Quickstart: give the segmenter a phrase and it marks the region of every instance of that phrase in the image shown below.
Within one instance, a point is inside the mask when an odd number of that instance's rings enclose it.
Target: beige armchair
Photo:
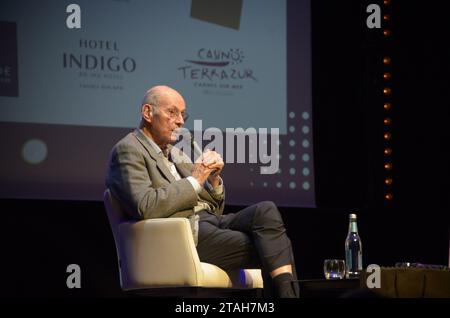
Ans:
[[[120,281],[121,288],[125,291],[138,291],[151,290],[162,293],[162,288],[180,291],[188,287],[195,287],[195,290],[207,288],[226,289],[263,289],[263,283],[260,269],[243,269],[230,272],[226,272],[217,266],[200,261],[197,252],[192,236],[189,221],[184,218],[149,219],[140,221],[128,221],[118,202],[112,195],[108,189],[104,194],[104,202],[113,234],[118,258]]]

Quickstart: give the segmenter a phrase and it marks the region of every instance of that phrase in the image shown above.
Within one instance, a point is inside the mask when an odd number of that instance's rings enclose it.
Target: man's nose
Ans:
[[[177,115],[176,124],[180,127],[184,124],[184,120],[181,114],[178,116]]]

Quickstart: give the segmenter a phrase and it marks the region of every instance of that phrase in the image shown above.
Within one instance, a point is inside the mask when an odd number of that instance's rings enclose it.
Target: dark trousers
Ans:
[[[214,264],[226,270],[241,268],[262,268],[265,288],[271,286],[270,272],[283,265],[292,265],[294,279],[297,279],[295,271],[295,264],[290,240],[287,235],[280,213],[274,203],[270,201],[264,201],[248,207],[236,213],[231,213],[219,216],[206,212],[200,212],[198,244],[197,249],[201,261]]]

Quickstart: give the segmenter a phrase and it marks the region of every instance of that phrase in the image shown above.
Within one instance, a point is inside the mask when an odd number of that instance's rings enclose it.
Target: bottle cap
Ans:
[[[356,220],[357,219],[357,215],[355,214],[350,214],[349,218],[351,219],[355,219]]]

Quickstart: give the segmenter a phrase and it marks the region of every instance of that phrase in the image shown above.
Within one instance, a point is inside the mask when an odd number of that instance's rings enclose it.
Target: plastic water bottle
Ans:
[[[347,236],[345,242],[346,270],[346,278],[358,278],[362,270],[363,265],[362,262],[362,245],[361,240],[358,234],[357,223],[357,218],[356,214],[350,214],[349,219],[349,228]]]

